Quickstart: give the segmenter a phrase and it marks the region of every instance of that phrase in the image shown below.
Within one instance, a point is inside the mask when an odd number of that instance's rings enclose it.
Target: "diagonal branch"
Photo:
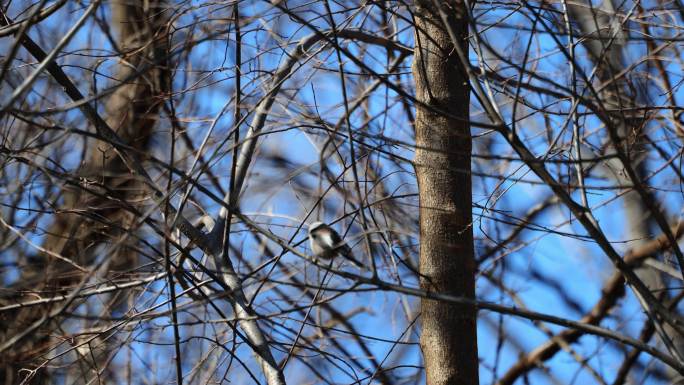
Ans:
[[[497,128],[496,130],[501,134],[521,159],[540,179],[544,181],[565,206],[570,210],[587,232],[626,279],[626,281],[643,301],[642,305],[651,319],[655,322],[662,318],[666,322],[681,332],[684,331],[684,325],[680,317],[676,316],[657,300],[643,282],[627,264],[612,245],[600,227],[589,208],[577,203],[564,188],[536,158],[516,133],[509,128],[494,106],[494,101],[487,95],[471,67],[467,65],[469,61],[467,55],[458,45],[454,44],[456,53],[459,57],[468,76],[469,81],[475,95],[484,108],[487,115]],[[453,41],[457,42],[457,36],[446,21],[446,12],[440,7],[440,12]]]
[[[242,282],[234,270],[230,261],[224,260],[224,273],[222,277],[234,294],[230,299],[240,324],[250,342],[254,346],[258,361],[266,377],[269,384],[285,384],[285,380],[272,355],[266,339],[257,324],[258,317],[252,308],[246,302],[242,288]],[[133,174],[137,174],[153,191],[153,199],[160,205],[166,198],[152,180],[144,168],[142,161],[135,152],[130,151],[128,147],[100,116],[94,108],[88,103],[84,103],[79,106],[81,111],[95,127],[99,135],[107,141]],[[38,60],[46,61],[46,69],[55,80],[62,86],[69,97],[74,101],[79,101],[85,99],[81,93],[57,64],[54,60],[46,60],[47,56],[43,50],[26,35],[20,43]],[[176,225],[182,232],[206,253],[216,259],[220,256],[207,240],[206,236],[186,219],[179,214]],[[170,214],[176,214],[175,208],[170,206]]]
[[[521,376],[533,369],[541,362],[549,360],[562,348],[561,341],[567,344],[575,342],[586,333],[577,329],[567,329],[542,344],[525,356],[520,358],[499,380],[498,385],[511,385]],[[617,302],[625,294],[624,285],[625,281],[623,275],[617,270],[608,280],[602,290],[602,297],[594,306],[580,321],[587,324],[597,325],[606,317]],[[625,261],[632,266],[638,266],[646,259],[652,257],[657,253],[671,248],[671,244],[665,234],[661,235],[637,249],[632,251],[625,256]],[[680,223],[672,231],[678,239],[684,234],[684,224]]]

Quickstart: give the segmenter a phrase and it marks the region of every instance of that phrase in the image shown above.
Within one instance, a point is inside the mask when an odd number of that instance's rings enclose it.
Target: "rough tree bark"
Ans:
[[[475,265],[472,233],[470,155],[472,145],[469,126],[469,89],[466,76],[458,59],[447,31],[433,1],[416,1],[415,20],[415,54],[412,68],[416,87],[417,111],[415,123],[416,139],[415,167],[418,181],[420,208],[420,261],[421,287],[427,290],[474,298],[475,289],[474,280]],[[431,300],[423,300],[421,307],[422,326],[421,343],[428,385],[455,384],[471,385],[478,384],[478,362],[476,324],[476,309],[471,306],[448,304]],[[452,28],[458,34],[463,50],[467,52],[467,29],[465,5],[458,0],[444,5]],[[446,111],[447,116],[437,111]]]

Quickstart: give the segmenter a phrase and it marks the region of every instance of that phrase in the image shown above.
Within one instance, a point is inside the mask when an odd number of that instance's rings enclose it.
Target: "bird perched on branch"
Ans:
[[[341,255],[359,268],[364,267],[361,263],[353,257],[351,249],[341,238],[339,234],[336,231],[326,224],[321,222],[314,222],[309,225],[308,234],[311,248],[314,255],[319,258],[328,260],[333,258],[337,255]]]

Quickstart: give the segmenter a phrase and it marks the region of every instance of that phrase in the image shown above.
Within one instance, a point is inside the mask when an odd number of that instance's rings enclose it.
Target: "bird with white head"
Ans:
[[[353,257],[351,249],[342,239],[338,233],[333,228],[322,222],[312,222],[309,226],[308,232],[311,250],[314,255],[319,258],[328,260],[333,258],[337,255],[341,255],[358,267],[361,268],[363,265]]]

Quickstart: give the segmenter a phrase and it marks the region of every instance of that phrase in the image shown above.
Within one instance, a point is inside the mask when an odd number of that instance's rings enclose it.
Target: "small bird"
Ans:
[[[315,256],[324,259],[331,259],[337,255],[341,255],[360,268],[363,266],[360,262],[353,257],[351,249],[341,238],[339,234],[336,231],[326,224],[321,222],[314,222],[309,225],[308,234],[312,251]]]

